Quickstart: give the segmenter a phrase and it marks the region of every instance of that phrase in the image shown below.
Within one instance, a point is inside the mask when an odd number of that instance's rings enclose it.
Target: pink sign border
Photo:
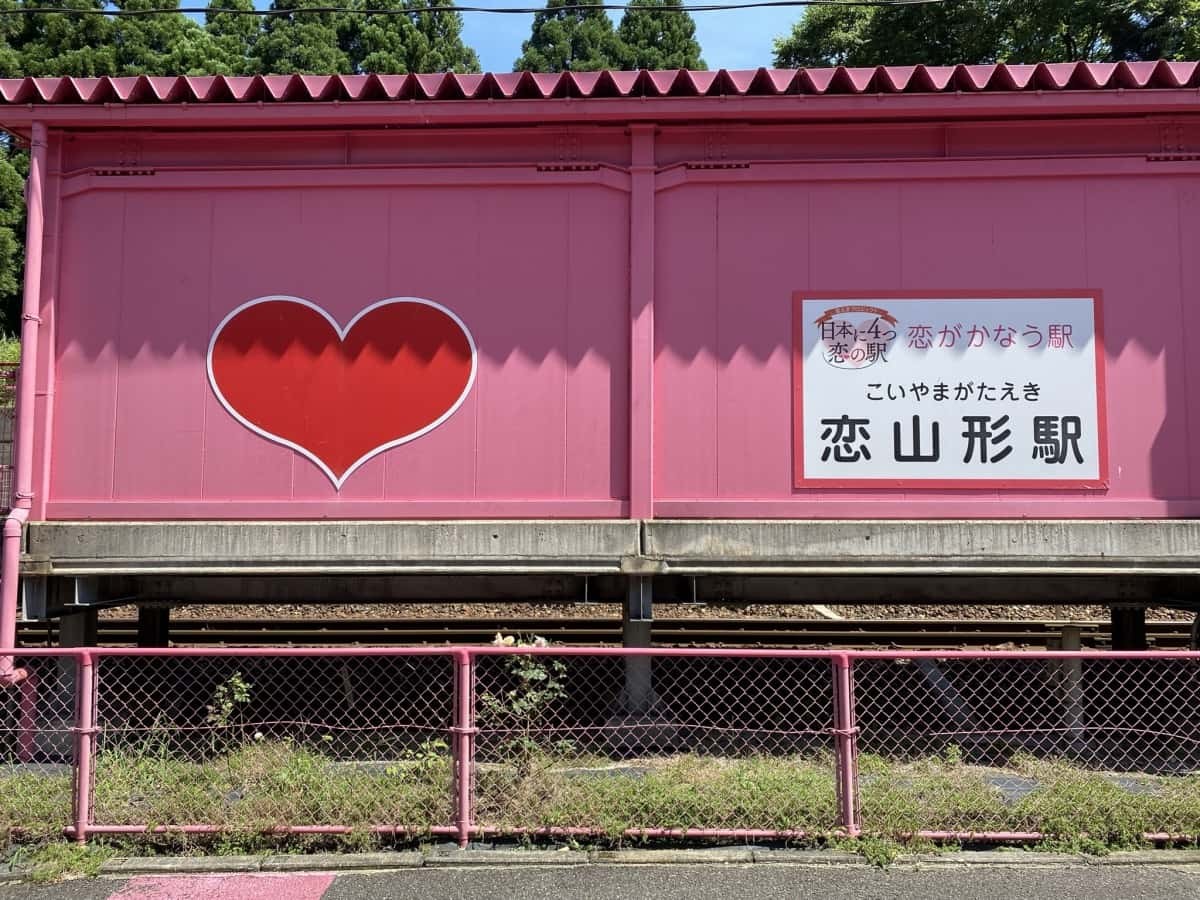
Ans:
[[[792,293],[793,490],[829,489],[984,490],[1056,490],[1105,491],[1109,485],[1107,410],[1102,292],[1097,289],[1063,290],[970,290],[855,290],[799,290]],[[917,299],[940,300],[1001,299],[1005,298],[1028,299],[1088,298],[1093,301],[1098,443],[1098,478],[1093,480],[1073,479],[870,479],[808,479],[804,474],[803,409],[803,326],[802,305],[804,300],[894,300]]]

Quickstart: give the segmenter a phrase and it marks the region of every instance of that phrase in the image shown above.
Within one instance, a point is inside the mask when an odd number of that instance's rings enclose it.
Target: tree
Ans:
[[[539,72],[588,71],[620,67],[625,53],[606,13],[599,5],[600,0],[548,0],[546,8],[535,14],[530,38],[522,44],[522,54],[514,63],[513,69]],[[564,9],[565,5],[595,7],[584,9]]]
[[[682,9],[682,0],[639,0],[638,7],[656,7],[652,9],[626,9],[617,32],[618,37],[625,50],[621,66],[630,69],[705,69],[706,65],[700,55],[701,49],[695,37],[695,24],[690,14]]]
[[[258,16],[225,12],[220,10],[254,10],[253,0],[210,0],[209,7],[212,11],[206,13],[205,30],[212,40],[213,50],[210,62],[211,74],[242,75],[253,74],[256,70],[254,48],[260,34],[260,20]]]
[[[24,183],[28,168],[28,153],[15,151],[11,138],[0,141],[0,335],[18,334],[20,329],[20,315],[23,271],[25,206]]]
[[[942,4],[883,7],[826,7],[810,9],[790,34],[775,41],[775,62],[780,66],[935,64],[1095,60],[1110,61],[1179,57],[1196,48],[1187,42],[1198,30],[1200,0],[950,0]]]
[[[480,71],[480,64],[476,52],[462,42],[462,13],[446,11],[432,11],[429,7],[446,6],[445,0],[405,0],[407,6],[412,9],[418,36],[415,46],[411,48],[408,56],[409,72],[443,72],[476,73]]]
[[[181,13],[123,17],[116,20],[112,30],[116,73],[120,75],[138,75],[207,74],[212,71],[216,48],[212,38],[201,26]],[[123,11],[179,8],[179,0],[114,0],[114,6]]]
[[[21,63],[20,54],[17,48],[23,28],[22,17],[14,15],[0,17],[0,77],[18,77],[21,73]],[[20,5],[16,0],[0,0],[0,10],[14,10]]]
[[[293,14],[307,7],[328,7],[328,0],[273,0],[269,9],[284,13],[268,16],[254,48],[256,70],[264,73],[279,74],[305,73],[311,74],[347,73],[352,71],[351,62],[345,46],[350,42],[351,27],[346,15],[328,12]]]
[[[465,45],[461,39],[462,18],[460,13],[429,8],[446,5],[440,0],[404,0],[404,7],[412,12],[404,15],[355,16],[349,30],[349,54],[355,71],[392,74],[427,72],[479,72],[479,61],[475,51]],[[355,9],[395,9],[395,0],[357,0]]]
[[[96,15],[70,15],[59,12],[21,16],[21,29],[12,40],[12,46],[20,53],[20,67],[22,74],[34,76],[97,76],[114,74],[116,70],[116,55],[112,40],[113,24],[108,18]],[[24,4],[28,7],[45,6],[83,10],[97,10],[106,7],[104,0],[34,0]]]

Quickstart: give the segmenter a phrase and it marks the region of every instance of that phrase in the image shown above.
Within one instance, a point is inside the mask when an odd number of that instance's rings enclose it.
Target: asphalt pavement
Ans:
[[[232,900],[379,900],[383,898],[453,898],[499,900],[623,900],[646,897],[697,900],[749,900],[767,897],[837,898],[841,900],[1000,900],[1067,900],[1071,898],[1130,900],[1195,900],[1200,897],[1200,866],[1040,866],[893,868],[883,870],[861,866],[710,865],[652,865],[425,868],[375,873],[245,873],[222,875],[146,875],[129,878],[108,877],[40,886],[21,883],[0,884],[0,900]]]

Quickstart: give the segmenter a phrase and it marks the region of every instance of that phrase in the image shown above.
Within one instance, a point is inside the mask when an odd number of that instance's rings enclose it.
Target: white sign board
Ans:
[[[1103,380],[1103,356],[1098,297],[1085,295],[1014,296],[834,295],[799,292],[794,299],[794,374],[795,486],[804,487],[922,486],[927,487],[1104,487],[1107,475]]]

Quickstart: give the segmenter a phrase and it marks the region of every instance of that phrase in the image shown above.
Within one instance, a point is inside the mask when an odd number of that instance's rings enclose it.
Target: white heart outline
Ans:
[[[478,368],[477,346],[470,330],[460,317],[444,305],[427,299],[414,297],[392,297],[372,303],[358,312],[343,329],[332,315],[316,303],[303,298],[287,295],[267,295],[243,303],[227,314],[213,331],[207,353],[206,365],[209,384],[220,403],[232,417],[246,428],[270,441],[294,450],[314,463],[331,481],[338,492],[351,475],[362,465],[379,454],[423,436],[447,420],[463,403],[473,387]],[[333,327],[342,343],[356,323],[370,312],[383,306],[402,303],[414,303],[431,307],[445,314],[456,323],[466,337],[471,352],[471,366],[468,379],[459,397],[439,418],[418,430],[376,447],[359,458],[338,478],[322,460],[306,448],[257,426],[239,413],[221,392],[213,371],[213,351],[221,333],[231,320],[245,310],[260,304],[275,301],[293,302],[309,308],[319,313]]]

